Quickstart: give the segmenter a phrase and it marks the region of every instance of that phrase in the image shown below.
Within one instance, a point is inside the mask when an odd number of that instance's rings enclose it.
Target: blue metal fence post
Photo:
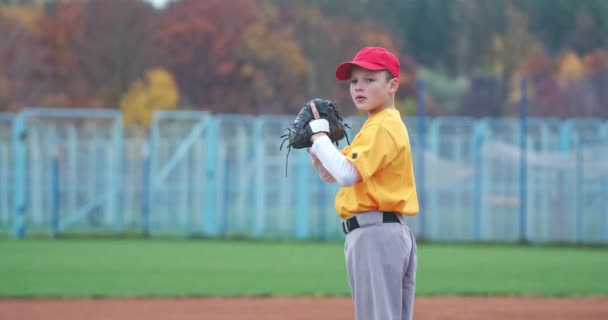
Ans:
[[[23,112],[14,119],[12,130],[12,134],[14,153],[14,200],[13,204],[14,208],[13,231],[13,236],[17,238],[23,238],[25,235],[25,231],[26,198],[26,181],[27,177],[26,173],[27,155],[26,150],[27,128],[27,116],[26,112]]]
[[[216,175],[217,161],[217,145],[219,137],[217,127],[217,122],[215,118],[211,118],[208,124],[205,136],[206,147],[205,174],[203,185],[205,204],[203,207],[203,228],[204,234],[210,237],[217,236],[218,231],[216,217],[217,214],[216,207],[217,190],[215,190],[217,174]]]
[[[425,231],[426,223],[425,211],[426,207],[425,198],[425,172],[426,130],[425,107],[425,86],[423,80],[418,80],[417,85],[417,89],[418,125],[419,136],[418,140],[417,173],[417,191],[419,200],[420,222],[420,228],[419,233],[421,239],[424,239],[426,235]]]
[[[155,211],[155,205],[158,201],[154,201],[160,197],[157,190],[161,187],[157,183],[153,175],[159,173],[161,164],[160,159],[161,142],[159,118],[155,114],[152,124],[149,131],[149,147],[148,151],[149,155],[149,171],[150,173],[148,182],[149,186],[147,188],[148,197],[147,202],[148,209],[147,224],[148,232],[152,233],[154,228],[152,221],[153,213],[159,212],[160,210]],[[200,196],[204,198],[204,194]],[[203,182],[205,181],[203,176]]]
[[[601,180],[601,187],[602,197],[601,195],[603,212],[601,213],[602,219],[602,243],[608,243],[608,174],[604,174]],[[608,157],[608,154],[605,156]]]
[[[603,235],[602,240],[604,243],[608,243],[608,172],[605,172],[601,180],[601,186],[602,194],[601,198],[603,201],[603,211],[601,214],[603,218],[603,222],[602,226],[603,230]],[[603,159],[608,159],[608,120],[604,124],[602,139],[603,137],[604,154]]]
[[[264,155],[265,157],[265,147],[262,146],[254,148],[254,166],[256,169],[254,173],[253,208],[254,220],[252,234],[253,238],[258,238],[262,236],[265,228],[265,188],[264,184],[265,170]],[[253,139],[256,141],[262,141],[264,121],[262,117],[258,117],[254,120],[253,133]]]
[[[3,169],[3,158],[1,154],[0,155],[0,208],[2,208],[3,204],[3,197],[2,197],[5,192],[3,189],[4,188],[3,185],[4,180],[3,178],[4,174]],[[8,165],[10,166],[10,162]],[[10,210],[9,208],[9,212],[10,214]],[[0,219],[0,223],[2,222]],[[9,220],[10,222],[10,217]],[[1,220],[1,216],[0,218]]]
[[[51,235],[55,236],[59,233],[60,205],[60,172],[58,151],[59,150],[55,149],[51,161],[51,197],[52,201],[51,212]]]
[[[124,232],[124,221],[123,208],[124,204],[123,197],[124,192],[123,183],[123,178],[124,174],[123,170],[124,158],[124,127],[122,113],[115,120],[113,131],[113,136],[115,163],[113,177],[113,183],[111,187],[114,191],[114,199],[115,221],[114,228],[116,232]]]
[[[474,210],[474,225],[475,239],[478,241],[482,240],[482,227],[483,223],[482,218],[482,194],[483,190],[482,185],[483,170],[482,149],[484,142],[486,129],[486,125],[485,121],[481,120],[475,123],[472,148],[474,159],[474,194],[473,198]]]
[[[93,142],[89,142],[93,147],[93,151],[91,155],[89,169],[93,174],[93,178],[90,180],[87,179],[87,183],[90,181],[89,197],[93,198],[97,195],[106,192],[114,193],[115,191],[109,183],[107,187],[109,190],[100,189],[104,186],[101,180],[101,176],[105,169],[102,165],[104,156],[113,151],[107,150],[102,150],[103,143],[98,135],[94,135]],[[96,205],[94,209],[89,211],[85,216],[88,222],[88,227],[99,227],[101,219],[102,220],[101,214],[102,205]],[[110,178],[115,173],[109,172]],[[111,193],[109,197],[113,197]]]
[[[521,96],[520,103],[520,167],[519,174],[520,178],[519,225],[519,238],[520,242],[525,242],[527,239],[527,117],[528,93],[527,78],[522,78],[520,85],[520,92]]]
[[[584,162],[583,153],[583,140],[580,135],[577,135],[576,141],[575,182],[575,239],[576,243],[581,242],[583,233],[583,216],[584,212],[583,207],[583,199],[584,177],[583,160]]]
[[[440,212],[444,212],[439,204],[439,192],[430,192],[425,194],[425,209],[424,215],[426,216],[431,215],[425,221],[430,225],[424,230],[428,230],[427,240],[437,240],[441,238],[441,220],[443,216]],[[429,152],[438,158],[440,155],[441,128],[445,125],[443,119],[435,119],[430,123],[429,142]]]
[[[150,204],[151,200],[150,183],[150,152],[151,154],[150,147],[149,138],[150,137],[146,136],[142,149],[142,181],[141,214],[141,225],[142,231],[144,235],[149,235],[150,229]]]
[[[231,194],[233,187],[231,184],[231,172],[230,168],[234,165],[232,163],[233,159],[232,159],[226,155],[227,151],[223,147],[221,153],[224,160],[223,171],[217,170],[223,179],[220,182],[220,179],[216,180],[223,186],[221,193],[221,207],[220,212],[221,216],[220,218],[221,220],[218,224],[219,228],[219,232],[218,232],[221,237],[227,237],[229,234],[230,225],[229,224],[230,217],[229,216],[228,210],[231,198]]]

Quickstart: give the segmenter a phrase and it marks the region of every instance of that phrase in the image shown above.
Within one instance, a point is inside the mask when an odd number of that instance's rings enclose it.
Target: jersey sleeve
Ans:
[[[350,150],[351,146],[352,145],[349,145],[345,147],[340,151],[343,155],[347,156]]]
[[[397,155],[398,151],[393,138],[386,128],[376,125],[364,128],[353,142],[348,147],[343,149],[342,153],[355,165],[361,176],[362,180],[367,180],[379,170],[386,166]]]

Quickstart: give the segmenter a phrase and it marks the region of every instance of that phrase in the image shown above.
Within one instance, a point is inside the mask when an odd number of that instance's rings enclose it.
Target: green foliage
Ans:
[[[424,81],[426,93],[433,96],[438,104],[444,108],[441,109],[450,112],[455,112],[462,97],[470,88],[470,82],[467,77],[461,76],[449,77],[448,75],[425,68],[419,68],[417,75],[420,80]]]
[[[418,114],[417,109],[417,103],[416,99],[409,97],[404,98],[406,99],[400,99],[402,100],[397,99],[395,102],[395,106],[398,111],[400,112],[402,117],[415,116]]]
[[[585,38],[584,41],[590,41],[589,45],[593,47],[587,49],[604,48],[608,45],[608,38],[605,36],[608,31],[608,1],[602,0],[537,0],[533,1],[527,0],[515,0],[516,4],[530,17],[531,24],[530,25],[533,31],[550,51],[561,51],[573,44],[573,41],[580,41],[581,36]],[[586,32],[577,34],[576,29],[581,28],[585,29],[585,23],[591,23]],[[592,20],[585,22],[580,20],[584,18],[580,15],[588,15],[587,19]]]
[[[450,47],[454,44],[452,36],[452,31],[457,18],[453,16],[452,11],[457,3],[454,1],[432,0],[416,0],[414,1],[402,1],[398,11],[404,14],[402,22],[394,26],[400,29],[403,36],[403,41],[406,51],[413,52],[416,60],[421,64],[437,68],[448,68],[452,64],[446,60],[445,54],[452,51]]]
[[[527,58],[543,51],[542,44],[528,31],[528,20],[527,16],[514,7],[508,6],[505,15],[505,22],[506,24],[504,33],[493,36],[491,46],[488,51],[490,63],[496,75],[508,78],[515,69]]]

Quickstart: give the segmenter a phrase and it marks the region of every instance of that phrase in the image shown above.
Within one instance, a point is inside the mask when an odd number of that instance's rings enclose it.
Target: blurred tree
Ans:
[[[346,83],[337,82],[334,77],[335,65],[349,58],[362,46],[379,45],[388,47],[399,55],[403,68],[399,104],[413,106],[404,99],[415,98],[416,63],[439,77],[454,79],[461,75],[471,78],[469,90],[485,90],[499,97],[491,99],[484,94],[468,92],[462,96],[468,101],[459,112],[477,114],[486,109],[473,107],[471,103],[495,103],[513,102],[518,95],[520,75],[535,77],[531,82],[531,94],[551,110],[559,110],[554,101],[562,94],[551,95],[549,91],[571,76],[562,76],[584,67],[576,82],[595,88],[602,88],[603,74],[589,69],[597,64],[594,50],[608,47],[608,0],[476,0],[456,1],[434,0],[324,0],[304,1],[288,0],[174,1],[165,8],[154,9],[143,0],[29,0],[17,1],[0,1],[0,16],[4,16],[0,39],[0,108],[27,104],[71,106],[115,107],[128,86],[154,64],[171,70],[183,93],[181,97],[185,103],[222,112],[262,113],[293,112],[311,96],[327,97],[338,101],[340,105],[351,105]],[[552,56],[569,51],[584,59],[576,63],[566,56],[549,63],[557,70],[530,74],[540,62],[541,50]],[[438,114],[452,114],[454,109],[446,108],[446,97],[434,96]],[[578,98],[588,101],[603,99],[594,88]],[[490,115],[512,112],[500,106],[497,114],[492,106]]]
[[[158,36],[160,59],[174,74],[185,97],[189,103],[199,108],[205,108],[220,112],[261,113],[277,112],[284,109],[288,106],[300,103],[301,84],[307,68],[307,60],[302,54],[298,43],[294,41],[291,27],[280,24],[279,13],[269,1],[263,0],[250,1],[246,0],[225,1],[217,0],[202,1],[184,0],[170,5],[163,15],[163,26]]]
[[[43,58],[42,63],[36,67],[37,73],[41,75],[38,82],[34,85],[41,87],[48,93],[43,103],[50,105],[90,107],[116,107],[121,94],[127,90],[129,84],[144,71],[148,64],[146,56],[151,45],[149,33],[153,11],[150,7],[137,0],[90,0],[85,2],[76,1],[63,4],[57,4],[52,14],[47,14],[37,21],[35,37]]]
[[[394,38],[396,47],[394,49],[399,52],[410,52],[416,61],[431,67],[442,67],[449,69],[453,64],[445,58],[450,52],[449,48],[452,44],[450,30],[452,30],[455,22],[452,15],[452,11],[455,1],[429,0],[410,0],[406,1],[394,0],[315,0],[312,5],[320,8],[322,16],[328,21],[347,20],[349,24],[360,31],[365,30],[364,26],[371,22],[376,25],[376,28],[381,27]],[[295,2],[292,0],[274,0],[276,2],[291,6]]]
[[[498,117],[503,115],[503,107],[504,95],[507,87],[502,78],[490,75],[478,74],[480,75],[473,75],[470,79],[468,89],[462,98],[458,114],[462,116],[485,117]]]
[[[2,35],[0,38],[0,110],[14,110],[25,104],[35,104],[39,103],[41,96],[41,91],[28,86],[36,80],[32,66],[40,61],[40,55],[38,50],[36,50],[32,41],[32,36],[31,32],[33,29],[29,19],[33,19],[36,15],[35,9],[30,8],[27,10],[22,10],[15,16],[15,11],[11,10],[5,10],[6,7],[0,7],[0,31]],[[24,20],[22,14],[31,17]]]
[[[432,0],[415,0],[411,1],[395,1],[385,6],[383,10],[377,13],[377,17],[381,19],[384,14],[391,12],[389,17],[393,17],[393,21],[387,24],[398,34],[401,35],[404,50],[412,53],[418,63],[434,68],[438,68],[451,71],[453,64],[447,60],[449,59],[450,48],[454,42],[451,36],[451,30],[453,30],[456,22],[453,12],[456,2],[452,1]]]
[[[454,115],[459,113],[463,97],[469,89],[471,85],[470,80],[466,77],[462,76],[456,77],[450,77],[443,73],[436,72],[430,69],[422,67],[417,71],[418,79],[424,81],[426,90],[429,95],[433,96],[436,102],[439,113],[440,112],[444,115]]]
[[[531,28],[549,51],[553,53],[560,52],[573,45],[577,46],[570,48],[579,52],[595,48],[606,48],[608,40],[605,36],[608,32],[608,1],[602,0],[537,0],[533,1],[527,0],[514,0],[515,5],[529,14]],[[585,29],[588,33],[582,33]],[[577,40],[577,36],[583,37]]]
[[[304,96],[308,97],[315,96],[327,96],[331,89],[333,83],[327,80],[331,75],[328,71],[330,68],[326,59],[332,50],[328,44],[329,40],[329,35],[327,32],[329,21],[321,12],[318,7],[311,5],[305,5],[301,3],[296,3],[288,7],[281,8],[281,24],[287,26],[292,26],[294,32],[294,36],[298,42],[304,55],[308,58],[308,67],[306,81],[306,88],[302,89]]]
[[[605,50],[597,49],[591,52],[584,56],[583,60],[585,67],[586,73],[591,74],[608,74],[608,52]]]
[[[40,10],[34,6],[21,4],[19,5],[8,3],[4,4],[0,2],[0,15],[3,15],[5,17],[9,17],[27,28],[31,28],[35,19],[41,14],[41,10]]]
[[[10,86],[8,74],[9,72],[9,66],[12,65],[13,55],[13,49],[11,44],[14,43],[14,37],[16,37],[19,32],[17,29],[16,23],[6,15],[6,11],[3,11],[1,6],[0,9],[0,31],[1,29],[4,37],[0,37],[0,110],[8,110]]]
[[[586,90],[584,100],[587,105],[593,106],[592,108],[595,112],[592,116],[608,118],[608,52],[605,50],[598,49],[586,55],[583,59],[587,76],[585,87]]]
[[[506,34],[510,27],[510,22],[507,16],[510,0],[496,0],[492,1],[480,0],[458,1],[459,4],[455,13],[459,22],[458,27],[454,28],[452,36],[455,39],[461,39],[456,44],[456,52],[464,52],[459,56],[457,56],[458,60],[465,60],[466,64],[457,71],[462,74],[481,76],[479,73],[487,70],[486,57],[497,34]],[[465,50],[461,49],[460,46],[465,46]]]
[[[594,16],[587,7],[582,7],[576,14],[573,27],[565,41],[565,46],[580,54],[590,52],[599,47],[608,43],[604,41],[605,35],[594,31],[598,26]],[[608,19],[608,16],[604,17]]]
[[[166,69],[160,68],[156,68],[150,70],[145,73],[143,79],[136,80],[130,87],[120,100],[120,107],[123,113],[124,121],[127,126],[137,125],[146,127],[150,125],[154,111],[175,109],[178,105],[179,95],[178,89],[175,81],[173,77]]]
[[[299,84],[304,82],[308,69],[308,61],[301,51],[299,45],[292,36],[292,26],[281,28],[273,22],[272,25],[258,21],[248,27],[241,36],[236,56],[243,64],[239,77],[245,80],[251,79],[252,85],[246,93],[255,105],[262,108],[253,111],[257,113],[279,113],[284,112],[302,99],[304,93]],[[271,15],[276,17],[276,12]]]
[[[513,78],[513,88],[525,75],[529,80],[529,94],[530,100],[529,115],[534,116],[573,117],[595,117],[608,115],[604,101],[608,98],[605,92],[608,91],[608,72],[602,70],[603,64],[608,70],[608,59],[604,58],[605,52],[598,50],[587,55],[582,60],[573,50],[563,52],[552,60],[543,53],[530,58],[519,67]],[[513,90],[510,99],[511,104],[517,104],[521,96],[520,90]]]
[[[35,72],[38,76],[38,80],[28,85],[44,93],[44,98],[39,101],[38,105],[71,107],[88,105],[101,106],[98,102],[94,102],[82,72],[81,61],[84,57],[79,54],[79,48],[85,40],[83,14],[82,16],[83,4],[74,2],[68,4],[60,5],[54,15],[43,15],[36,22],[36,27],[34,33],[34,40],[42,58],[39,63],[33,66]]]
[[[526,15],[513,6],[508,6],[505,15],[505,28],[504,33],[493,35],[491,46],[489,50],[487,59],[493,68],[494,74],[505,79],[509,79],[513,71],[527,58],[543,51],[542,44],[528,31],[528,20]]]
[[[158,35],[158,62],[162,61],[175,76],[184,96],[188,103],[198,107],[209,108],[214,105],[221,110],[229,112],[236,112],[243,101],[238,99],[239,94],[228,95],[227,90],[239,92],[245,88],[233,78],[240,70],[240,65],[232,55],[236,50],[239,38],[246,26],[255,21],[255,4],[242,1],[229,2],[184,0],[170,5],[162,14],[161,28]],[[230,110],[225,106],[231,106]]]
[[[399,94],[398,99],[402,99],[406,96],[414,97],[415,93],[415,63],[412,57],[402,53],[398,39],[384,26],[368,18],[364,18],[356,23],[351,19],[340,17],[331,17],[321,12],[319,8],[313,5],[298,4],[291,6],[281,6],[281,14],[282,24],[286,27],[293,26],[295,31],[294,35],[309,61],[306,85],[305,89],[301,89],[307,100],[311,97],[325,97],[336,101],[339,106],[351,106],[352,102],[348,90],[348,83],[335,80],[335,69],[339,63],[351,59],[358,50],[365,46],[384,46],[399,56],[402,68]],[[341,109],[347,115],[357,111],[353,108],[346,107]],[[292,107],[291,113],[300,108],[304,101]]]
[[[540,52],[532,55],[522,62],[514,71],[513,76],[518,79],[514,79],[518,82],[524,76],[528,78],[531,82],[535,82],[542,81],[548,75],[552,75],[555,69],[555,65],[551,58],[544,52]],[[519,95],[518,97],[514,100],[519,100]]]
[[[493,35],[491,45],[488,49],[485,60],[491,71],[490,75],[479,75],[478,78],[485,78],[485,80],[477,79],[476,84],[472,86],[472,90],[485,90],[492,93],[493,97],[481,98],[480,103],[487,103],[492,102],[492,116],[517,114],[517,105],[515,101],[519,101],[520,94],[520,82],[521,76],[512,76],[519,65],[528,58],[543,53],[542,44],[528,31],[528,20],[527,15],[511,5],[507,5],[504,15],[504,32]],[[467,99],[471,100],[476,94],[471,93]],[[522,70],[521,75],[528,74]],[[484,85],[485,89],[477,87]],[[478,110],[473,113],[479,114]],[[505,85],[510,83],[511,87]]]
[[[399,51],[405,51],[411,54],[418,63],[430,68],[451,74],[462,73],[471,73],[475,70],[491,39],[492,34],[500,31],[505,0],[495,0],[491,1],[481,0],[455,1],[433,0],[378,0],[374,1],[366,0],[317,0],[313,2],[318,5],[325,16],[332,20],[335,16],[348,18],[354,26],[366,20],[371,20],[378,24],[382,24],[399,42]],[[275,2],[292,4],[296,1],[282,0],[275,0]]]
[[[452,74],[456,73],[469,75],[481,67],[480,61],[487,57],[487,51],[495,42],[493,35],[505,33],[508,21],[504,17],[509,6],[528,19],[528,32],[538,39],[552,54],[571,46],[578,54],[599,47],[606,47],[608,40],[604,35],[608,33],[608,0],[581,0],[577,1],[565,0],[468,0],[464,1],[418,0],[401,1],[397,0],[316,0],[311,3],[317,4],[326,16],[348,17],[355,24],[365,18],[371,19],[388,27],[401,41],[402,49],[411,53],[420,64],[429,68]],[[285,5],[292,5],[298,1],[291,0],[274,0]]]
[[[566,51],[561,54],[557,59],[556,66],[556,74],[559,85],[565,86],[569,84],[569,82],[576,81],[580,80],[583,77],[585,70],[583,62],[575,52],[571,51]]]
[[[128,88],[131,83],[140,76],[150,65],[153,36],[152,33],[155,27],[155,12],[150,6],[139,0],[88,0],[83,12],[83,41],[77,44],[75,55],[78,55],[82,74],[91,93],[100,100],[103,105],[109,107],[118,107],[119,98]]]
[[[528,78],[528,92],[530,104],[528,111],[530,115],[534,116],[551,115],[550,106],[555,105],[559,101],[555,94],[559,89],[554,75],[555,65],[554,61],[543,52],[540,52],[531,56],[522,62],[514,71],[511,82],[511,91],[508,98],[507,104],[512,106],[512,115],[518,114],[515,110],[521,99],[521,81],[524,77]]]

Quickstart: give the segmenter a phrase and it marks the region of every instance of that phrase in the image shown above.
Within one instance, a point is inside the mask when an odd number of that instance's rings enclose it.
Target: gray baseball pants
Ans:
[[[346,235],[345,248],[345,254],[348,279],[355,311],[355,320],[411,320],[413,316],[417,260],[416,255],[416,244],[414,236],[410,228],[400,219],[401,223],[382,223],[382,212],[374,212],[361,213],[356,215],[360,227],[351,231]]]

